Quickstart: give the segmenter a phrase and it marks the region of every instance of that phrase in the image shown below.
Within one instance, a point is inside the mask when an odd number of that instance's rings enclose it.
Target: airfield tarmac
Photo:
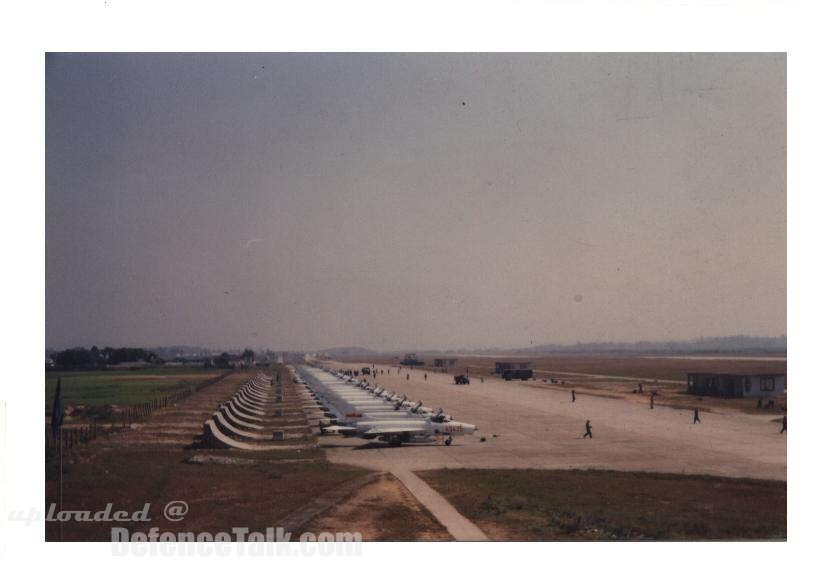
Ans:
[[[580,393],[573,404],[569,392],[491,377],[472,379],[470,385],[454,386],[452,374],[428,372],[427,382],[423,379],[424,369],[404,369],[398,374],[394,366],[376,365],[392,372],[368,380],[435,408],[442,407],[456,419],[475,424],[480,428],[473,436],[455,437],[452,445],[408,445],[398,448],[389,448],[377,443],[362,444],[359,439],[324,437],[320,439],[329,460],[393,473],[398,478],[407,472],[437,468],[483,468],[600,469],[712,475],[780,480],[786,480],[786,435],[780,433],[773,415],[701,412],[702,424],[693,425],[691,410],[657,406],[652,410],[647,405]],[[327,366],[340,369],[359,369],[363,364],[331,362]],[[586,419],[592,420],[594,439],[582,439]]]

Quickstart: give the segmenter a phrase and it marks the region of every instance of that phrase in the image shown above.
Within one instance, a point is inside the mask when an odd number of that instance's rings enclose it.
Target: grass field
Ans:
[[[176,390],[218,375],[223,371],[214,369],[172,367],[129,371],[94,371],[82,372],[46,373],[45,385],[46,413],[50,413],[58,377],[62,379],[63,406],[133,405],[145,402]]]
[[[786,539],[786,482],[701,476],[688,476],[635,472],[567,470],[495,470],[441,469],[419,473],[424,479],[444,496],[464,515],[473,521],[494,539],[538,541],[545,540],[715,540]]]

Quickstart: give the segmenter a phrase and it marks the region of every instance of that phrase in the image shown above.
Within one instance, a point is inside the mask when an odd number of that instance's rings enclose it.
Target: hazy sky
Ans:
[[[59,54],[46,57],[46,345],[190,345],[303,349],[357,344],[380,349],[506,346],[598,340],[678,339],[711,335],[778,335],[786,332],[786,64],[784,55],[340,55],[149,55]]]

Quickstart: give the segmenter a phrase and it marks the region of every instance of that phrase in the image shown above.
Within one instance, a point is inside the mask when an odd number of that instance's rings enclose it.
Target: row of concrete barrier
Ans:
[[[259,373],[248,381],[227,401],[219,406],[211,418],[204,423],[204,438],[207,445],[213,448],[233,448],[246,450],[292,449],[292,443],[312,436],[310,425],[305,416],[300,400],[286,395],[279,376],[275,382],[267,375]]]

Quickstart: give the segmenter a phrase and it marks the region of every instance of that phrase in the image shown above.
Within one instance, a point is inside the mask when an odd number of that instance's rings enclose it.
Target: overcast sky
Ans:
[[[729,334],[778,335],[786,333],[786,64],[784,55],[293,55],[51,55],[46,60],[46,345],[189,345],[301,349],[357,344],[378,349],[507,346],[599,340],[679,339]]]

